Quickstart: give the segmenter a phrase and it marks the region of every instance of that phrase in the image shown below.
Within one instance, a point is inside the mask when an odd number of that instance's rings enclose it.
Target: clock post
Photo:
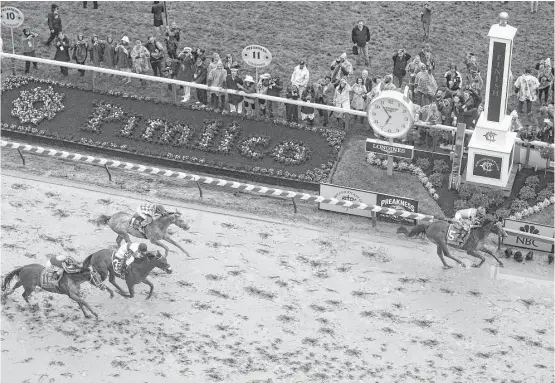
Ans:
[[[388,176],[392,176],[393,174],[393,157],[391,154],[387,156],[387,174]],[[392,145],[394,144],[393,138],[389,138],[389,144]]]
[[[490,40],[487,79],[484,110],[479,117],[468,147],[468,159],[463,182],[468,182],[505,188],[513,186],[508,184],[510,180],[515,180],[511,175],[516,133],[511,132],[512,118],[507,112],[507,103],[510,89],[512,89],[511,66],[513,42],[517,29],[507,24],[508,16],[507,12],[501,12],[499,16],[500,22],[491,27],[488,35]]]

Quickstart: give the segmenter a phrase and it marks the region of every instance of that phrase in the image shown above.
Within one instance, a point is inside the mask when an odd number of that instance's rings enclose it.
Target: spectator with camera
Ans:
[[[233,58],[232,54],[226,54],[226,56],[223,61],[223,65],[226,70],[228,73],[228,75],[231,74],[231,68],[234,66],[235,62]]]
[[[170,59],[177,59],[177,54],[178,46],[180,39],[180,30],[175,22],[172,22],[171,28],[166,26],[165,40],[167,52]]]
[[[462,84],[462,77],[460,73],[458,72],[456,64],[451,64],[448,71],[445,72],[444,76],[446,85],[448,89],[452,91],[456,91],[460,89]]]
[[[419,54],[421,62],[425,64],[427,69],[431,70],[432,74],[435,69],[435,58],[432,52],[431,44],[427,43],[422,46],[421,52],[420,50]]]
[[[123,36],[119,43],[117,45],[115,49],[115,67],[119,70],[125,72],[131,72],[131,69],[133,66],[132,60],[130,52],[130,42],[128,36]],[[125,81],[126,84],[129,84],[132,80],[128,77],[123,77],[122,81]]]
[[[97,66],[97,67],[101,66],[102,56],[102,45],[99,40],[98,36],[95,33],[91,39],[91,42],[88,49],[89,53],[90,61],[91,62],[93,66]]]
[[[247,94],[252,94],[256,93],[256,86],[255,81],[252,76],[246,75],[243,81],[243,85],[242,90]],[[251,116],[255,114],[256,100],[253,98],[245,95],[243,101],[245,109],[246,115]]]
[[[353,68],[352,64],[348,61],[347,57],[347,53],[344,52],[337,58],[331,63],[330,68],[332,72],[331,76],[331,80],[333,84],[337,86],[342,78],[348,78],[353,72]]]
[[[54,58],[55,61],[70,62],[70,53],[69,55],[70,44],[69,40],[62,31],[60,31],[57,38],[55,43],[56,47],[56,52]],[[63,76],[68,76],[68,68],[61,65],[60,69]]]
[[[103,40],[100,41],[101,47],[101,59],[102,65],[107,68],[111,69],[115,68],[116,46],[111,35],[109,35],[105,41]],[[110,75],[111,78],[114,75]]]
[[[406,73],[410,74],[409,75],[409,90],[414,96],[414,92],[416,80],[416,76],[420,71],[421,60],[419,55],[417,55],[411,62],[407,64],[406,68]]]
[[[281,79],[278,75],[278,77],[274,77],[270,78],[268,87],[267,91],[267,95],[276,97],[280,97],[283,87]],[[274,101],[267,100],[267,107],[270,119],[274,117],[274,109],[276,109],[279,104]]]
[[[215,68],[211,70],[208,74],[207,81],[207,85],[212,87],[223,88],[225,87],[225,83],[227,76],[227,71],[223,68],[223,64],[220,59],[217,63]],[[212,91],[211,96],[211,104],[214,109],[224,110],[225,106],[225,93],[217,92]]]
[[[79,32],[77,40],[73,46],[73,58],[76,62],[76,63],[81,65],[85,65],[85,62],[88,55],[88,44],[84,39],[84,35]],[[78,69],[79,72],[82,78],[85,73],[85,69]]]
[[[422,107],[422,106],[430,104],[434,95],[435,95],[438,87],[435,79],[432,73],[432,68],[423,66],[421,68],[421,72],[417,75],[416,80],[415,95],[417,95],[418,104]]]
[[[348,83],[346,78],[341,78],[339,85],[335,88],[334,101],[334,105],[339,108],[350,110],[350,96],[351,88]],[[341,112],[336,115],[338,125],[341,129],[345,130],[347,124],[348,114]]]
[[[28,28],[24,28],[22,37],[21,41],[23,49],[23,56],[36,57],[35,53],[36,47],[36,38],[38,35],[37,33],[33,32]],[[31,65],[31,61],[25,61],[25,74],[29,74]],[[33,68],[38,69],[37,63],[33,61]]]
[[[238,65],[230,67],[230,74],[227,75],[225,83],[225,88],[228,89],[238,91],[243,90],[243,81],[238,75]],[[243,96],[234,94],[229,94],[229,99],[228,97],[230,112],[235,113],[235,112],[241,114],[242,112],[242,108]]]
[[[406,53],[405,49],[399,49],[397,53],[393,57],[393,64],[394,62],[393,71],[393,75],[395,80],[397,80],[398,87],[402,89],[403,80],[406,74],[406,68],[411,57],[408,53]]]
[[[291,82],[293,86],[297,87],[299,93],[302,94],[302,93],[308,84],[309,80],[309,72],[305,64],[304,60],[301,60],[297,66],[294,69],[293,73],[291,77]]]
[[[179,68],[176,78],[181,81],[192,82],[196,69],[195,65],[196,61],[192,54],[192,48],[188,47],[185,47],[178,56]],[[186,86],[187,87],[183,87],[184,92],[182,102],[187,102],[190,100],[190,96],[191,88]]]
[[[260,75],[258,84],[257,85],[257,93],[266,95],[267,93],[271,76],[269,73],[265,73],[261,75]],[[266,114],[266,102],[268,101],[261,99],[257,99],[260,113],[265,116]]]
[[[368,43],[370,40],[370,32],[368,27],[364,25],[363,20],[359,20],[356,27],[353,28],[352,33],[352,42],[354,45],[353,50],[353,54],[356,49],[358,57],[362,57],[366,66],[370,66],[368,47]],[[359,62],[357,57],[356,64],[358,65]],[[333,82],[333,76],[332,79]]]
[[[298,107],[299,106],[287,103],[285,104],[286,112],[286,118],[288,122],[298,122]],[[296,85],[289,85],[286,90],[286,98],[293,100],[298,100],[299,96],[299,92]]]
[[[150,61],[150,65],[153,71],[154,76],[161,77],[161,67],[164,57],[164,52],[162,44],[156,40],[154,36],[149,36],[147,44],[145,46],[149,53]]]
[[[60,32],[62,32],[62,23],[61,18],[59,12],[59,8],[56,4],[52,4],[50,13],[48,13],[48,17],[47,19],[50,32],[50,36],[44,45],[50,46],[51,42],[57,37],[58,37]]]

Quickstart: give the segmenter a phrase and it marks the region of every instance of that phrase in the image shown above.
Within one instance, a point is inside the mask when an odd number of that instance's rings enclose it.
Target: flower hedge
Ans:
[[[55,92],[53,88],[50,85],[46,90],[39,87],[32,89],[31,91],[25,90],[21,92],[20,97],[13,101],[13,108],[11,112],[11,116],[18,118],[21,123],[31,123],[37,126],[42,120],[46,119],[51,120],[58,112],[63,110],[64,108],[62,101],[65,95]],[[39,109],[35,108],[35,103],[43,102],[43,106]]]
[[[193,143],[194,128],[182,122],[169,122],[159,119],[136,115],[130,116],[119,107],[109,102],[94,100],[93,111],[87,122],[80,129],[87,132],[98,133],[101,125],[111,121],[120,121],[123,127],[114,135],[128,139],[163,145],[161,150],[154,150],[131,147],[127,144],[119,144],[106,140],[97,140],[93,138],[81,137],[71,134],[62,137],[60,133],[23,125],[2,123],[1,129],[71,141],[86,145],[132,152],[144,155],[170,159],[174,161],[202,164],[227,169],[243,171],[312,182],[326,181],[333,166],[337,160],[346,132],[327,128],[291,123],[279,118],[271,119],[264,117],[242,115],[225,111],[217,113],[209,107],[158,101],[148,97],[137,96],[117,91],[92,91],[82,86],[63,83],[57,81],[18,76],[11,76],[2,82],[1,92],[17,89],[32,83],[86,91],[101,95],[114,96],[139,101],[146,101],[171,107],[210,112],[215,117],[204,121],[204,125],[200,139]],[[208,160],[202,157],[176,154],[168,151],[168,146],[179,148],[188,148],[220,154],[230,154],[241,130],[241,120],[260,121],[295,130],[303,130],[313,132],[325,139],[331,149],[331,153],[324,162],[304,173],[243,164],[235,164],[231,161]],[[261,145],[265,149],[263,137],[260,143],[251,142],[247,145],[244,139],[238,145],[238,155],[252,159],[259,159],[269,155],[278,163],[288,166],[293,166],[310,160],[312,152],[304,143],[296,141],[280,142],[272,152],[256,152],[253,147]],[[231,116],[236,118],[232,123],[222,126],[223,122],[216,116]],[[140,135],[134,134],[140,124],[147,126]],[[51,99],[57,100],[55,95],[46,90]],[[210,145],[218,137],[218,146]],[[45,110],[43,118],[49,118]]]

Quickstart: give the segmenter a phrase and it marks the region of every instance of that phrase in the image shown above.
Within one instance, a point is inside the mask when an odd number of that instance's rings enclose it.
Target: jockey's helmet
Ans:
[[[479,206],[481,207],[478,207],[477,211],[478,215],[484,217],[486,214],[486,210],[483,206]]]
[[[147,250],[147,245],[143,243],[140,243],[138,249],[139,252],[146,252]]]

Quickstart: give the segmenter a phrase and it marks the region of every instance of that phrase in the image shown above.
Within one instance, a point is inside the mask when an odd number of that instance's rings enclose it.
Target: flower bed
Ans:
[[[154,101],[147,97],[137,97],[129,94],[112,91],[106,92],[95,92],[72,85],[49,80],[12,76],[2,83],[2,130],[31,134],[100,147],[120,150],[177,161],[261,174],[312,182],[327,181],[331,169],[337,160],[345,134],[341,131],[319,127],[310,127],[277,119],[273,120],[256,117],[248,117],[225,111],[218,114],[209,108]],[[33,108],[27,93],[35,91],[45,99],[50,98],[49,108]],[[21,123],[19,119],[36,112],[35,123]],[[28,104],[25,114],[21,109],[13,111],[14,102]]]

